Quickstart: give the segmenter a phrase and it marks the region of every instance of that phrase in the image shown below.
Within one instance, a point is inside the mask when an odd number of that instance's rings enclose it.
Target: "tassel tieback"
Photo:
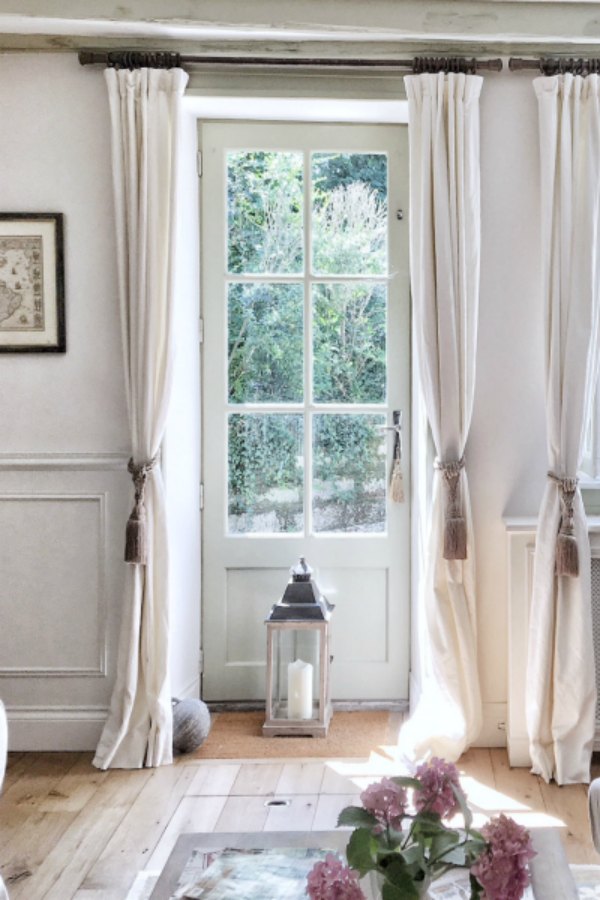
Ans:
[[[579,576],[579,560],[578,547],[574,529],[574,512],[573,505],[578,483],[578,478],[561,478],[552,472],[548,472],[548,478],[557,484],[560,493],[561,513],[559,528],[556,541],[556,574],[574,577]]]
[[[124,558],[127,563],[146,565],[147,556],[146,512],[145,505],[145,490],[147,477],[158,461],[158,455],[147,462],[136,464],[131,457],[128,463],[128,470],[132,477],[135,491],[135,503],[126,526],[125,554]]]
[[[435,468],[441,472],[446,494],[445,500],[444,543],[443,558],[447,560],[467,560],[467,536],[466,521],[463,514],[460,492],[460,474],[465,465],[464,457],[459,460],[444,462],[436,460],[434,464]]]

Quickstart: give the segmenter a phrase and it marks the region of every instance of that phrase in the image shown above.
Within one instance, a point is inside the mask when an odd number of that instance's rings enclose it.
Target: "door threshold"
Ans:
[[[336,700],[332,701],[333,711],[343,712],[364,711],[383,711],[399,713],[406,713],[410,709],[408,700],[393,701],[389,700]],[[245,712],[266,710],[264,701],[205,701],[211,712]]]

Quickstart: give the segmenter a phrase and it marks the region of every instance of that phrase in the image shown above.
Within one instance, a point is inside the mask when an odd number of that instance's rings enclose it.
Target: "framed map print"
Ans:
[[[63,218],[61,213],[0,213],[0,352],[66,352],[64,301]]]

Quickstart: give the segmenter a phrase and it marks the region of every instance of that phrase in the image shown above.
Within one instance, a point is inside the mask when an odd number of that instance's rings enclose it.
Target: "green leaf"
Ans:
[[[420,836],[425,837],[433,837],[449,833],[447,827],[443,825],[438,816],[434,814],[422,813],[413,821],[413,836],[418,840]],[[455,834],[455,840],[458,840],[458,832],[449,832]]]
[[[470,900],[478,900],[483,894],[483,889],[475,877],[470,873],[469,878],[471,890]]]
[[[446,858],[445,854],[455,847],[459,841],[460,837],[457,832],[451,831],[445,831],[434,836],[431,845],[431,857],[436,859],[443,856]]]
[[[360,873],[361,877],[376,867],[377,840],[371,835],[370,829],[365,828],[357,828],[350,837],[346,850],[347,861],[350,867],[355,869]]]
[[[465,795],[461,788],[451,783],[452,790],[460,808],[462,816],[463,816],[466,830],[469,830],[473,820],[471,811],[467,804]]]
[[[404,776],[399,776],[395,777],[392,777],[391,780],[398,785],[405,788],[411,788],[419,790],[423,787],[421,783],[418,779],[412,777]]]
[[[384,883],[382,891],[382,900],[419,900],[419,893],[411,877],[407,874],[404,882],[400,885],[396,884]]]
[[[407,865],[407,866],[416,865],[420,868],[424,868],[425,864],[425,855],[423,846],[417,843],[416,843],[402,851],[402,855]]]
[[[480,836],[476,836],[465,842],[464,847],[467,858],[471,863],[473,861],[483,853],[487,845],[485,840]],[[472,831],[469,835],[473,835]]]
[[[365,827],[369,828],[374,826],[378,823],[376,817],[365,809],[361,807],[350,806],[345,808],[340,812],[337,823],[338,826]]]
[[[468,833],[470,838],[482,844],[483,846],[487,844],[486,840],[480,831],[471,828]]]
[[[444,864],[451,864],[457,866],[464,866],[466,862],[466,855],[464,847],[457,847],[444,853],[440,862]]]

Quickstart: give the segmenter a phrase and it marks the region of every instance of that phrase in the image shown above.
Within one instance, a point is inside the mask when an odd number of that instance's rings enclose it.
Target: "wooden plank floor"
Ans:
[[[201,761],[181,757],[173,766],[154,770],[100,772],[91,766],[92,753],[10,753],[4,790],[0,803],[0,866],[12,900],[124,900],[139,870],[160,872],[180,832],[308,830],[334,829],[340,808],[355,801],[365,784],[397,770],[392,758],[383,751],[366,760]],[[549,786],[523,768],[510,770],[504,749],[471,749],[459,761],[464,786],[479,825],[490,815],[503,811],[526,824],[559,826],[571,863],[600,863],[589,835],[586,786],[581,785],[565,787]],[[265,802],[277,798],[289,801],[288,806],[268,807]],[[600,766],[592,774],[600,776]]]

